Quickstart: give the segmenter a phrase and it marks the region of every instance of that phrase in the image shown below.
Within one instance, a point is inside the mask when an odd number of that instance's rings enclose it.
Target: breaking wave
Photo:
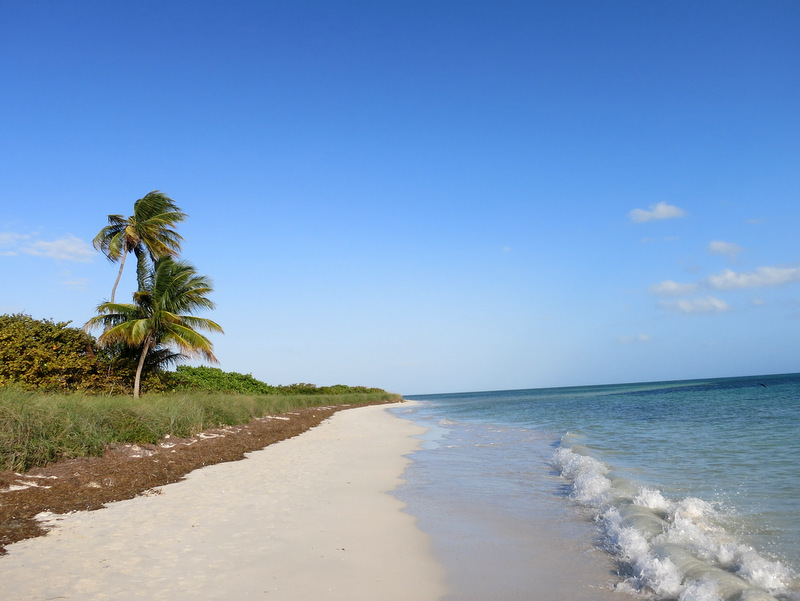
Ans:
[[[553,465],[569,483],[569,495],[572,500],[590,510],[600,529],[603,544],[619,562],[624,580],[617,588],[659,599],[685,601],[800,601],[798,575],[780,561],[765,557],[739,540],[724,527],[724,516],[710,503],[694,497],[673,500],[665,497],[661,491],[615,476],[610,466],[593,457],[570,436],[566,434],[553,458]]]

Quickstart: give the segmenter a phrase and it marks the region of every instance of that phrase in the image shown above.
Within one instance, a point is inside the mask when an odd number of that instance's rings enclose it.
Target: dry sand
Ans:
[[[338,412],[317,428],[249,455],[246,460],[215,465],[193,472],[184,481],[163,487],[153,494],[115,503],[102,510],[53,517],[54,529],[45,537],[10,544],[8,556],[0,557],[0,597],[3,601],[60,599],[81,600],[250,600],[433,601],[444,596],[444,571],[432,555],[430,539],[416,527],[414,518],[402,511],[403,504],[388,493],[399,484],[408,459],[403,456],[417,448],[421,428],[388,412],[386,404]]]

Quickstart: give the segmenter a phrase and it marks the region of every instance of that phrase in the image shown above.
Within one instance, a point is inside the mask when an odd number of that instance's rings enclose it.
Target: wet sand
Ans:
[[[337,600],[432,601],[445,596],[443,569],[432,554],[432,542],[403,509],[403,503],[388,493],[398,485],[409,460],[404,456],[418,447],[421,428],[388,412],[385,404],[338,412],[315,429],[248,455],[246,460],[214,465],[193,472],[183,481],[161,487],[152,493],[112,504],[103,510],[52,516],[53,530],[46,536],[8,545],[8,554],[0,558],[0,597],[6,601],[55,599],[93,600],[166,599],[172,600],[261,599],[296,601],[311,599]]]
[[[614,588],[620,580],[612,557],[595,547],[596,526],[583,512],[577,511],[560,494],[563,483],[550,467],[547,459],[552,453],[551,445],[532,434],[525,439],[524,461],[506,448],[499,437],[487,439],[465,426],[448,435],[448,426],[441,429],[429,420],[414,421],[427,427],[423,448],[414,454],[405,475],[406,482],[393,493],[408,504],[408,509],[418,520],[418,526],[432,537],[435,554],[446,570],[448,591],[442,601],[633,601],[633,597]],[[414,407],[401,405],[391,410],[413,421],[417,415]],[[495,472],[504,474],[502,478],[491,477]]]

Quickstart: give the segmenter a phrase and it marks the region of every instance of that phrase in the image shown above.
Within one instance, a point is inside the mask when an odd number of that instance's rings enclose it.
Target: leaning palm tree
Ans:
[[[142,373],[148,353],[155,349],[167,346],[175,347],[184,357],[201,357],[216,364],[212,343],[196,330],[223,333],[222,328],[211,320],[190,315],[198,309],[213,309],[214,305],[207,295],[214,290],[206,277],[198,275],[192,266],[185,262],[166,257],[155,261],[153,270],[140,282],[141,288],[134,295],[132,304],[104,303],[97,307],[98,315],[89,320],[83,327],[88,330],[103,326],[104,332],[97,340],[102,345],[123,343],[138,350],[139,356],[134,383],[134,399],[140,395]]]
[[[121,215],[108,215],[109,224],[100,231],[93,241],[94,247],[101,252],[112,262],[120,261],[120,268],[111,293],[110,302],[114,303],[116,290],[120,280],[128,253],[132,252],[137,256],[139,277],[143,277],[147,270],[147,260],[155,261],[160,258],[178,256],[182,239],[173,227],[187,217],[172,200],[161,192],[153,191],[135,202],[133,215],[126,218]]]

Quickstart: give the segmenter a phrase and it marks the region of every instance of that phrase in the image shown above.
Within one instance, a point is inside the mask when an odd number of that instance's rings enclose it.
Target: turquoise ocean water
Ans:
[[[565,388],[415,396],[407,398],[421,402],[404,414],[430,429],[423,449],[413,455],[406,496],[431,506],[426,509],[434,522],[468,505],[491,508],[521,520],[546,506],[555,520],[582,520],[591,525],[593,546],[613,564],[615,594],[651,599],[678,599],[682,601],[759,601],[773,599],[800,600],[800,374]]]

